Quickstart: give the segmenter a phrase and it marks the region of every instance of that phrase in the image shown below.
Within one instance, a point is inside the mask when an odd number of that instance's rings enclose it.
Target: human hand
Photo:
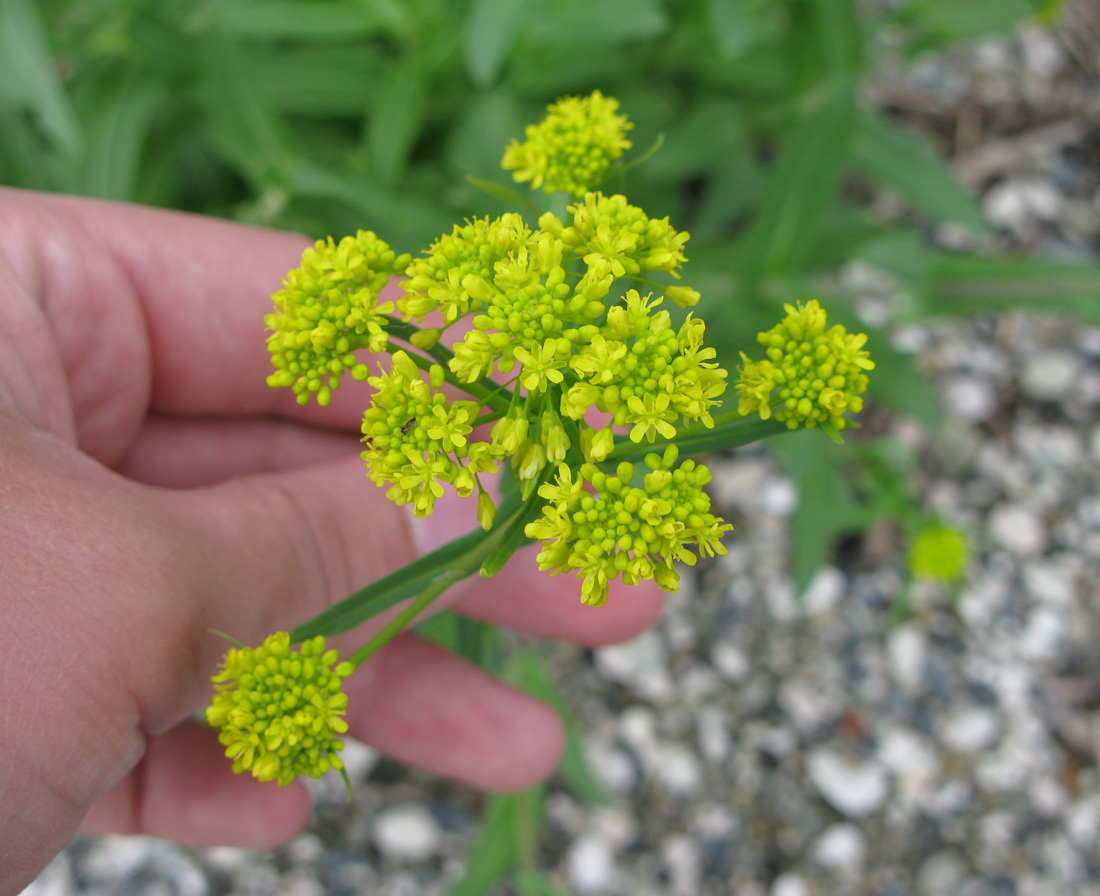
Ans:
[[[78,199],[0,190],[0,620],[6,639],[0,687],[0,896],[18,893],[78,829],[154,834],[194,845],[273,846],[300,829],[310,808],[303,785],[279,788],[233,774],[213,731],[189,719],[209,699],[209,680],[227,645],[208,631],[213,627],[253,645],[275,629],[289,629],[364,584],[467,529],[442,504],[423,532],[367,480],[357,452],[364,393],[351,386],[334,394],[330,407],[298,406],[288,390],[270,390],[262,320],[274,289],[307,243],[300,237],[184,215]],[[561,734],[555,713],[446,652],[407,633],[392,641],[346,682],[350,734],[397,758],[490,791],[525,787],[550,773],[560,752]],[[653,583],[621,589],[599,610],[581,606],[577,582],[536,573],[532,557],[523,554],[492,579],[466,582],[452,605],[467,615],[542,636],[596,644],[626,639],[652,623],[662,603]]]

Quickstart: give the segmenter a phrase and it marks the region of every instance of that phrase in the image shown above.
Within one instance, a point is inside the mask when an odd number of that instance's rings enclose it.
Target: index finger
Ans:
[[[287,271],[298,264],[309,240],[299,235],[182,213],[101,201],[4,190],[4,205],[25,205],[13,218],[41,232],[55,233],[64,262],[75,267],[86,258],[113,261],[133,290],[144,319],[152,377],[149,407],[166,415],[274,415],[339,428],[358,429],[366,398],[337,392],[329,408],[297,404],[290,389],[271,389],[265,381],[272,368],[267,354],[264,315],[273,309],[271,297]],[[96,291],[117,285],[99,277],[60,279],[50,283],[49,312],[59,316],[109,304]]]

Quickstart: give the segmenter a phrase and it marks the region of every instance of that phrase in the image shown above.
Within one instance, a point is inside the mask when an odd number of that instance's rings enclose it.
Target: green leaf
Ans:
[[[466,24],[464,38],[464,53],[466,69],[475,85],[482,88],[492,85],[497,79],[507,60],[520,25],[528,15],[528,0],[474,0]]]
[[[542,657],[533,650],[523,650],[512,657],[505,676],[506,680],[558,710],[565,736],[564,748],[557,771],[576,796],[587,803],[602,805],[608,803],[609,798],[605,787],[592,770],[585,753],[583,735],[563,696],[554,683]]]
[[[498,511],[497,524],[489,533],[479,528],[445,545],[355,592],[292,631],[291,640],[296,643],[318,635],[329,637],[349,630],[406,599],[422,593],[430,588],[447,587],[473,573],[498,544],[514,516],[520,512],[522,504],[518,494],[502,500]]]
[[[380,184],[390,186],[401,176],[408,163],[413,145],[424,123],[429,87],[427,73],[418,58],[411,55],[391,71],[382,83],[375,87],[367,137],[367,147],[374,175]]]
[[[112,68],[96,81],[88,83],[76,98],[78,108],[86,127],[87,143],[79,190],[88,195],[117,200],[134,200],[149,132],[168,94],[167,84],[157,80],[143,79],[137,71],[120,72]]]
[[[763,277],[798,269],[819,234],[822,217],[836,197],[848,154],[856,112],[854,82],[842,82],[817,99],[806,113],[784,134],[779,157],[769,172],[758,200],[756,217],[737,245],[737,264],[745,279],[751,283]]]
[[[553,465],[547,464],[541,472],[530,498],[524,502],[522,510],[512,521],[502,536],[497,546],[481,565],[481,576],[490,577],[498,573],[517,550],[534,542],[524,534],[526,525],[536,519],[541,513],[545,502],[537,496],[538,488],[549,479],[556,469]]]
[[[14,109],[31,114],[46,138],[63,156],[76,158],[82,150],[81,128],[62,89],[48,44],[45,29],[34,4],[24,0],[3,0],[0,4],[0,108]]]
[[[493,891],[494,887],[517,866],[532,870],[537,862],[537,845],[545,820],[545,792],[542,787],[535,787],[515,793],[493,795],[488,799],[477,838],[466,857],[465,875],[450,891],[449,896],[483,896]]]
[[[514,884],[517,896],[570,896],[569,891],[563,889],[553,882],[550,878],[540,871],[528,870],[517,875]]]
[[[1070,313],[1100,325],[1100,266],[1027,257],[977,257],[934,253],[928,258],[925,313],[950,315],[987,313],[1016,308],[1024,308],[1043,313]]]
[[[467,181],[473,186],[485,194],[504,201],[514,207],[520,208],[533,215],[540,215],[540,209],[529,197],[494,181],[468,176]]]
[[[955,221],[966,226],[976,233],[983,233],[987,229],[980,211],[944,162],[921,138],[901,130],[878,113],[864,110],[858,115],[852,147],[854,171],[877,181],[882,185],[894,190],[915,207],[937,220]]]
[[[701,425],[685,428],[672,440],[657,440],[652,443],[634,443],[627,437],[617,437],[614,448],[607,458],[607,463],[639,459],[650,453],[660,453],[671,443],[678,447],[681,457],[707,452],[738,447],[788,431],[786,425],[773,419],[764,420],[754,417],[738,418],[724,424],[719,417],[714,428],[708,429]]]
[[[492,669],[496,652],[496,645],[499,638],[499,630],[494,626],[459,614],[449,609],[442,609],[417,625],[417,633],[431,640],[443,647],[456,653],[485,669]]]
[[[1008,33],[1033,13],[1032,5],[1024,0],[913,0],[896,8],[894,15],[896,21],[910,30],[905,36],[910,53],[938,51],[961,42],[973,40],[991,34]]]
[[[411,23],[401,2],[358,2],[354,0],[250,0],[243,2],[209,4],[190,22],[193,30],[213,28],[231,36],[257,41],[353,41],[381,34],[405,35],[411,30]]]
[[[838,460],[838,448],[830,444],[823,433],[800,431],[771,441],[769,447],[795,482],[800,498],[791,525],[791,564],[796,594],[802,594],[819,568],[830,559],[836,537],[842,532],[861,529],[866,518],[848,486],[844,471]]]
[[[518,856],[516,818],[519,794],[496,794],[489,797],[486,803],[477,837],[465,857],[465,870],[462,878],[449,892],[449,896],[486,896],[515,866]]]
[[[525,31],[533,41],[550,45],[571,45],[591,50],[592,45],[637,41],[657,36],[665,30],[668,20],[660,3],[655,0],[558,0],[553,4],[554,10],[530,20]]]

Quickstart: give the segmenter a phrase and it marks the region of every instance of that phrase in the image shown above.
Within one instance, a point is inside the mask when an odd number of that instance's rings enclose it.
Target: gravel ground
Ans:
[[[932,585],[911,588],[909,616],[891,626],[889,610],[905,586],[895,531],[878,525],[815,578],[803,602],[796,604],[785,568],[789,520],[798,500],[792,484],[763,452],[750,449],[716,461],[715,502],[738,526],[728,554],[685,581],[658,627],[630,644],[589,651],[561,645],[546,648],[552,668],[585,730],[592,763],[614,797],[607,807],[584,806],[552,782],[543,860],[563,889],[578,894],[735,894],[739,896],[905,896],[1100,896],[1100,442],[1100,330],[1060,319],[1013,315],[898,329],[897,342],[918,352],[952,419],[942,434],[900,420],[886,425],[920,460],[912,485],[926,506],[974,534],[972,574],[954,599]],[[1094,260],[1100,240],[1098,53],[1100,6],[1077,2],[1059,33],[1038,30],[971,48],[917,69],[887,72],[868,89],[872,100],[939,137],[984,205],[1000,246]],[[79,893],[204,894],[443,894],[461,873],[462,857],[476,831],[479,797],[468,790],[410,771],[357,747],[348,762],[358,785],[349,807],[338,782],[321,782],[315,823],[282,851],[259,853],[225,849],[195,851],[144,838],[77,838],[27,891],[27,896]],[[852,269],[844,280],[870,315],[890,304],[890,284],[869,270]]]

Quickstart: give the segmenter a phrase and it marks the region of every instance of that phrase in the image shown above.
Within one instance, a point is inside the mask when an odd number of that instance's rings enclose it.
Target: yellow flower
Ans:
[[[326,650],[325,639],[319,636],[304,643],[296,650],[290,646],[288,633],[278,632],[269,636],[259,648],[230,648],[220,672],[213,677],[216,693],[205,715],[210,724],[219,729],[219,740],[226,748],[226,756],[234,760],[233,772],[251,772],[257,779],[287,785],[300,774],[316,778],[330,769],[340,769],[344,766],[338,754],[344,743],[335,737],[348,729],[344,718],[348,697],[342,693],[342,682],[355,668],[349,663],[339,663],[336,650]]]
[[[865,372],[875,367],[863,347],[868,337],[864,334],[851,334],[840,324],[827,329],[826,313],[816,299],[803,306],[784,305],[788,315],[771,330],[757,334],[758,341],[765,349],[767,359],[755,361],[743,353],[738,385],[739,411],[743,414],[757,411],[763,420],[774,414],[777,420],[786,423],[788,428],[821,426],[836,431],[846,428],[848,421],[844,414],[861,412],[868,378]]]
[[[337,244],[330,236],[304,251],[301,265],[287,273],[282,288],[273,295],[276,311],[264,317],[269,330],[268,349],[276,372],[267,377],[269,386],[292,387],[302,405],[315,393],[319,404],[327,406],[345,371],[350,371],[359,382],[367,378],[368,368],[357,360],[353,352],[364,348],[377,353],[388,347],[384,316],[395,310],[392,302],[380,302],[378,294],[392,275],[408,266],[409,256],[397,257],[387,244],[368,231],[359,231],[355,237],[345,237]]]
[[[936,580],[948,584],[957,580],[963,575],[969,559],[969,545],[965,533],[956,528],[939,525],[932,525],[922,530],[912,542],[908,558],[908,566],[911,573],[915,576]]]
[[[548,107],[546,119],[536,125],[530,125],[525,129],[526,142],[513,141],[506,150],[501,164],[504,169],[513,171],[513,178],[518,182],[530,182],[532,190],[541,188],[548,193],[559,191],[568,193],[578,198],[602,179],[610,163],[618,159],[632,144],[624,135],[632,126],[625,116],[616,114],[619,105],[617,100],[603,96],[598,90],[586,97],[564,97]]]

